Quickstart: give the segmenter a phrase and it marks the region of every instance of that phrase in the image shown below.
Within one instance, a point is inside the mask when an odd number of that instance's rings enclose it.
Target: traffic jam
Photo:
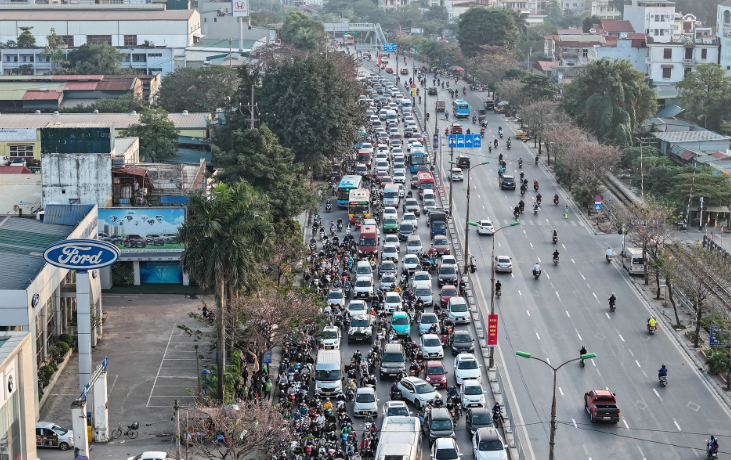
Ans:
[[[312,223],[305,281],[326,300],[330,323],[321,333],[312,371],[313,398],[294,398],[296,403],[330,409],[322,421],[337,432],[339,445],[328,454],[332,457],[341,450],[347,458],[412,458],[457,459],[468,454],[478,459],[507,460],[507,448],[499,431],[503,415],[500,404],[491,405],[485,366],[464,289],[462,261],[456,259],[447,232],[447,212],[439,205],[437,185],[432,172],[432,160],[424,147],[424,140],[414,115],[411,102],[392,79],[365,71],[361,104],[367,107],[368,124],[364,142],[354,147],[351,157],[340,165],[335,164],[323,207]],[[390,433],[411,432],[414,437],[405,448],[404,438]]]

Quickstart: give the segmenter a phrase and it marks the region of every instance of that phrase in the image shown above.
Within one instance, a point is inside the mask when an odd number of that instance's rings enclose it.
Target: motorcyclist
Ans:
[[[541,204],[542,198],[542,196],[539,192],[536,196],[536,199],[539,205]]]
[[[607,251],[606,249],[606,255],[605,257],[608,261],[611,258],[612,254],[612,252],[611,247],[608,247]]]
[[[495,284],[495,292],[497,293],[501,293],[501,283],[498,279]]]
[[[555,194],[553,198],[554,199],[554,203],[557,204],[558,204],[559,198],[558,194]]]
[[[499,126],[498,131],[499,129],[499,134],[501,135],[503,134],[503,130],[501,126]]]
[[[520,207],[518,206],[517,205],[514,209],[514,214],[516,217],[517,218],[519,216],[520,212]]]
[[[519,168],[523,168],[522,167],[523,162],[522,157],[520,157],[518,162]]]
[[[512,147],[511,146],[511,140],[512,139],[508,138],[506,143],[508,148]]]
[[[648,329],[649,330],[652,328],[656,328],[657,322],[654,317],[655,316],[651,316],[647,321]]]
[[[541,268],[538,262],[537,261],[533,268],[533,273],[536,274],[540,274],[541,272]]]
[[[330,227],[330,231],[331,233],[335,233],[336,227],[336,225],[334,221],[331,221]]]
[[[557,250],[555,250],[553,254],[553,258],[554,260],[558,260],[559,258],[559,251]]]
[[[713,435],[711,435],[707,445],[707,449],[708,453],[716,453],[718,452],[719,446],[717,438]]]
[[[501,407],[499,403],[497,402],[496,402],[492,409],[492,411],[493,419],[497,414],[502,415]]]
[[[467,128],[466,133],[466,134],[470,135],[468,134],[471,134],[470,128]]]
[[[327,400],[326,401],[323,405],[323,410],[328,410],[328,409],[332,411],[333,409],[333,405],[329,397],[325,399]]]
[[[609,300],[610,307],[614,305],[615,305],[616,301],[616,297],[614,293],[613,292],[608,300]]]
[[[520,200],[518,205],[521,211],[525,210],[524,209],[524,202],[522,199]]]
[[[392,399],[395,397],[393,396],[400,396],[400,391],[398,388],[397,382],[394,381],[394,382],[390,390],[390,394]]]
[[[558,239],[557,231],[555,228],[552,233],[552,239],[555,241],[559,240]]]
[[[439,408],[444,406],[444,402],[441,398],[441,395],[438,393],[436,393],[435,397],[432,404],[434,408]]]
[[[452,384],[449,388],[447,395],[448,397],[453,398],[457,396],[459,394],[455,386],[453,385]]]
[[[586,350],[585,346],[582,345],[581,349],[579,350],[580,354],[580,356],[582,356],[586,354],[587,354],[587,350]]]
[[[536,180],[534,180],[534,188],[537,190],[539,186],[539,182]]]
[[[473,115],[472,120],[473,124],[476,123],[476,116]]]
[[[666,377],[667,379],[668,371],[666,365],[662,364],[662,365],[658,372],[658,377],[660,381],[663,378],[661,377]]]
[[[534,212],[537,212],[539,207],[538,202],[534,202],[533,207]]]
[[[522,170],[520,173],[520,176],[521,182],[524,178],[524,173]]]
[[[357,390],[357,386],[354,379],[350,378],[352,379],[349,379],[345,386],[346,391],[349,390],[353,390],[354,392]]]
[[[419,375],[421,371],[421,369],[417,361],[415,360],[411,363],[410,367],[410,371],[414,371],[414,375]]]

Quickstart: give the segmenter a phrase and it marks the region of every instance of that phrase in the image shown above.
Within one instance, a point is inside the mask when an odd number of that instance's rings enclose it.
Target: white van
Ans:
[[[384,206],[389,206],[398,207],[399,203],[399,188],[398,184],[388,184],[384,189],[383,200]]]
[[[634,248],[626,248],[624,252],[623,262],[623,266],[627,269],[630,275],[644,275],[644,260],[642,256],[642,249]]]
[[[403,116],[409,116],[413,114],[412,107],[408,107],[404,106],[401,110]]]
[[[413,107],[412,103],[410,99],[404,98],[401,102],[402,109],[408,108],[412,108]]]
[[[422,458],[422,429],[420,419],[416,417],[396,416],[384,417],[375,458],[377,460],[395,459],[404,460],[418,460]]]
[[[322,395],[329,396],[335,396],[342,392],[342,384],[341,380],[342,374],[342,366],[339,350],[319,350],[315,370],[315,392],[319,391]]]
[[[389,121],[397,122],[398,116],[398,114],[393,110],[388,110],[387,112],[386,119]]]

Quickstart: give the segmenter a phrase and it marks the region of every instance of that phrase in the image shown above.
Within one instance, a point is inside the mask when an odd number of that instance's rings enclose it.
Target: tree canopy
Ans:
[[[18,48],[37,48],[36,42],[36,38],[32,35],[31,30],[34,28],[31,26],[19,27],[22,32],[18,37],[17,44]]]
[[[282,26],[279,30],[280,37],[283,43],[290,44],[299,49],[309,51],[314,51],[324,46],[324,41],[326,38],[323,23],[313,19],[308,15],[299,11],[294,11],[287,15]]]
[[[727,102],[731,89],[731,77],[726,76],[726,71],[716,63],[707,63],[696,66],[694,70],[685,74],[684,79],[676,84],[681,99],[689,117],[699,119],[703,125],[712,118],[717,118],[722,114],[716,113],[714,117],[709,117],[709,111],[718,112],[720,108],[723,113],[723,107],[713,107],[714,104],[720,101]]]
[[[634,69],[628,60],[611,60],[604,58],[592,62],[565,87],[561,101],[562,108],[579,126],[585,129],[602,142],[626,146],[631,145],[631,136],[641,122],[653,116],[656,111],[656,94],[644,80],[644,74]]]
[[[486,7],[475,7],[469,9],[459,17],[457,39],[463,54],[469,58],[474,57],[479,52],[481,45],[489,45],[506,47],[512,50],[518,43],[520,39],[520,33],[515,21],[515,16],[512,11],[506,8]]]
[[[158,162],[164,159],[171,158],[175,156],[177,152],[177,142],[179,134],[175,127],[173,122],[168,119],[168,112],[161,108],[143,108],[141,114],[139,123],[129,126],[125,131],[126,135],[132,137],[139,137],[140,148],[140,152],[144,157],[153,162]]]
[[[128,67],[124,68],[120,66],[125,55],[114,47],[106,44],[85,44],[80,47],[74,49],[68,53],[68,61],[65,65],[61,73],[84,75],[111,75],[137,73],[135,69]]]
[[[181,112],[185,110],[192,112],[215,112],[216,109],[230,106],[232,102],[228,98],[237,91],[239,82],[237,70],[226,66],[212,66],[196,68],[179,68],[165,76],[162,81],[158,104],[170,112]]]

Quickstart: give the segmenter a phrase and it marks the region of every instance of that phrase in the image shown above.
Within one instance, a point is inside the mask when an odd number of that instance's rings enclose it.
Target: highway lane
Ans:
[[[548,425],[551,397],[551,370],[539,362],[515,357],[515,350],[528,351],[555,364],[577,357],[581,344],[599,355],[583,369],[576,363],[569,364],[558,373],[558,420],[568,424],[559,426],[556,450],[573,458],[616,458],[618,454],[631,458],[686,459],[705,454],[683,446],[701,449],[708,435],[724,432],[731,426],[729,414],[664,329],[651,338],[644,327],[650,313],[631,288],[619,266],[604,263],[603,252],[609,244],[617,251],[622,247],[619,235],[593,235],[571,211],[567,220],[562,217],[565,196],[561,194],[561,206],[555,207],[550,199],[558,190],[541,168],[535,167],[525,144],[515,141],[511,151],[486,152],[484,148],[474,157],[487,158],[492,164],[473,170],[472,180],[471,221],[490,216],[503,226],[511,221],[511,209],[519,199],[519,192],[499,191],[497,183],[497,153],[506,154],[509,171],[517,175],[517,158],[523,156],[523,169],[530,181],[538,178],[544,204],[536,217],[531,213],[521,217],[522,226],[505,230],[496,237],[496,253],[512,256],[515,266],[514,275],[500,274],[504,296],[495,302],[500,316],[500,344],[536,456],[543,457],[548,451]],[[582,394],[589,389],[606,387],[617,393],[623,420],[617,425],[591,425],[583,409]],[[479,260],[478,280],[486,296],[482,306],[489,306],[491,237],[479,237],[471,230],[470,250]],[[466,201],[465,184],[455,184],[454,203],[458,229],[463,234]],[[551,255],[554,248],[549,236],[553,227],[559,231],[561,260],[560,266],[552,266]],[[513,134],[499,116],[490,114],[487,139],[497,134],[497,125],[503,125],[506,134]],[[663,389],[657,382],[657,370],[663,362],[670,368],[669,385]],[[538,259],[545,272],[536,282],[529,272]],[[619,299],[616,313],[609,313],[607,298],[614,291]],[[478,94],[469,91],[465,99],[476,109]],[[656,444],[631,438],[652,439]]]

